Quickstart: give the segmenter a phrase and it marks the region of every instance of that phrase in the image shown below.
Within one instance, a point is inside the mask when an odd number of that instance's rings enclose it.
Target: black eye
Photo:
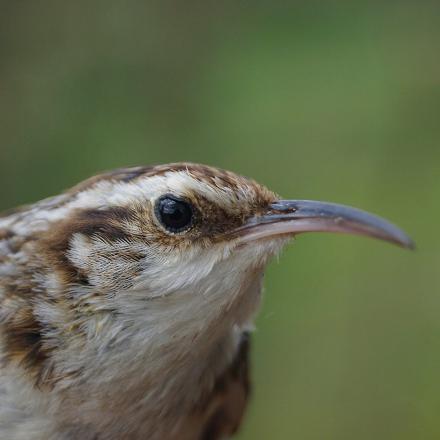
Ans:
[[[156,216],[163,226],[169,231],[175,233],[182,232],[189,229],[192,225],[193,221],[193,209],[189,203],[172,195],[165,195],[158,199],[155,209]]]

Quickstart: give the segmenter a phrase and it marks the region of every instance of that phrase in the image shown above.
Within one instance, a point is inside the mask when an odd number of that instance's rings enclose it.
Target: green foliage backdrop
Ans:
[[[320,199],[351,204],[379,213],[401,224],[418,242],[417,253],[406,252],[382,243],[353,237],[319,235],[301,236],[267,272],[265,303],[254,339],[254,398],[239,439],[426,440],[440,438],[440,117],[440,8],[437,2],[315,1],[268,2],[230,1],[221,2],[171,1],[5,1],[0,1],[0,208],[7,208],[51,195],[98,171],[120,166],[186,160],[208,163],[250,175],[286,197]]]

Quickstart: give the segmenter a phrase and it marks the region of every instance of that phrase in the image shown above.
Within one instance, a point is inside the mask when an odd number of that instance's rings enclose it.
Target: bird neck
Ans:
[[[103,347],[98,334],[95,347],[89,344],[89,353],[78,354],[78,358],[83,357],[83,368],[79,376],[62,391],[72,411],[69,415],[65,403],[61,411],[71,419],[77,419],[86,425],[97,426],[99,431],[112,430],[116,421],[124,417],[132,421],[137,420],[133,425],[145,429],[156,424],[151,422],[161,418],[175,425],[180,417],[189,413],[197,401],[211,389],[216,380],[232,362],[237,352],[243,332],[248,331],[259,304],[262,275],[262,270],[253,270],[248,272],[244,271],[237,292],[225,291],[218,286],[219,291],[201,292],[199,298],[192,292],[179,292],[179,297],[156,298],[144,312],[144,320],[139,319],[139,315],[132,319],[127,316],[112,317],[102,325],[101,334],[114,335],[113,341],[107,340]]]

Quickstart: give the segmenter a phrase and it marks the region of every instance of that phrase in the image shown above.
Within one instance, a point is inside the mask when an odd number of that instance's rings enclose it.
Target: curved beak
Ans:
[[[280,200],[271,204],[266,214],[253,217],[236,231],[244,242],[253,241],[263,238],[284,235],[294,235],[306,232],[330,232],[347,233],[367,236],[387,241],[405,248],[414,249],[414,243],[405,232],[389,222],[377,216],[358,209],[338,204],[306,200]]]

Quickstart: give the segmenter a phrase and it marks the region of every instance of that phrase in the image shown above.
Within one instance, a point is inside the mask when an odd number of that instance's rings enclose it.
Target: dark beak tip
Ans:
[[[417,248],[416,244],[413,239],[402,230],[396,227],[397,231],[397,235],[396,233],[393,238],[392,235],[388,237],[384,237],[385,240],[390,242],[400,247],[401,248],[406,249],[411,251],[415,251]],[[376,237],[379,238],[381,237]]]
[[[416,243],[411,239],[412,238],[407,237],[407,240],[401,244],[401,248],[402,247],[411,251],[416,251],[417,249]]]

